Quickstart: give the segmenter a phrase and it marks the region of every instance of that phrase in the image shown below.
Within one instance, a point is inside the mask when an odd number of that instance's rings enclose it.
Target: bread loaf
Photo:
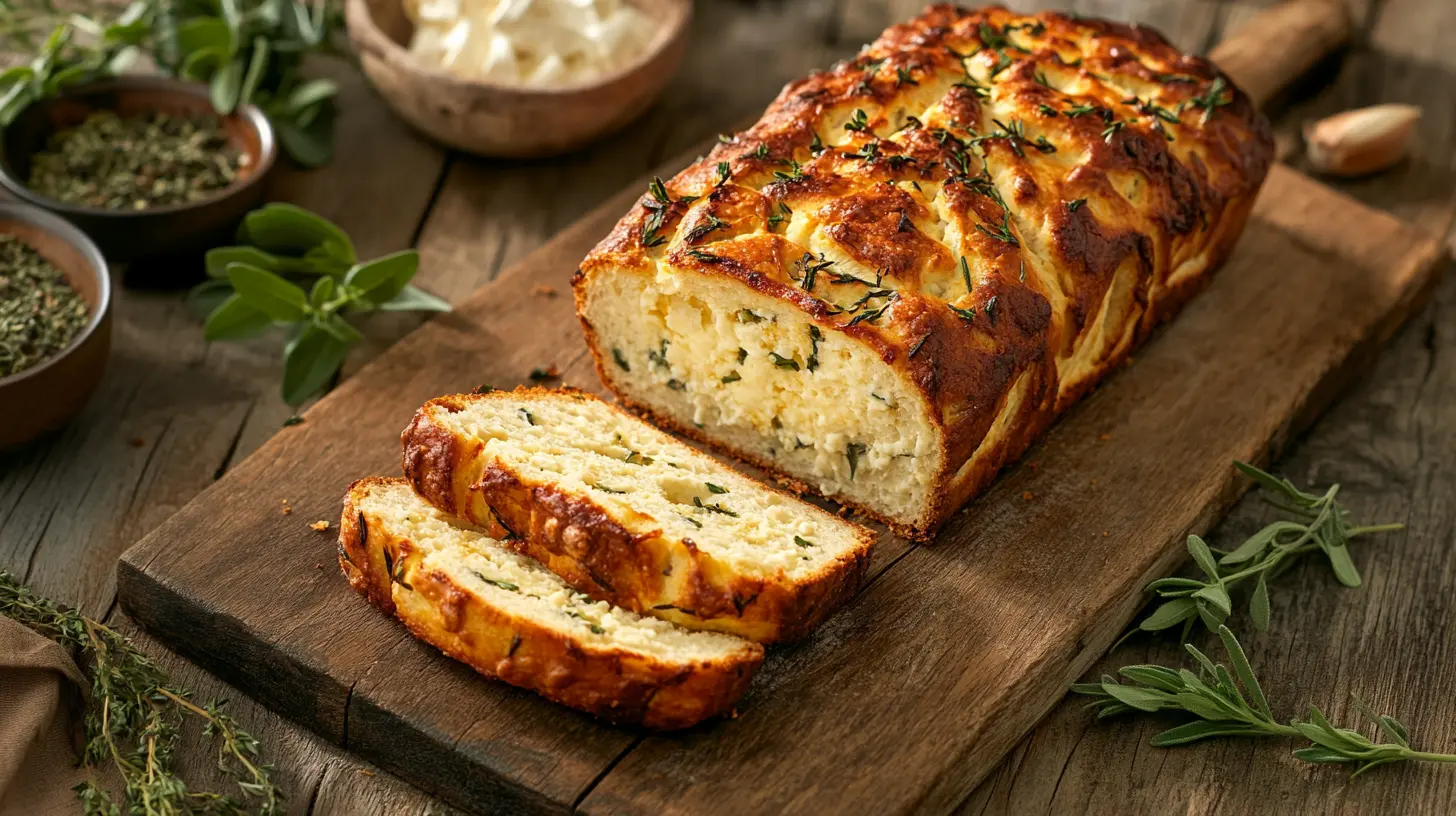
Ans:
[[[418,497],[404,480],[373,478],[354,483],[349,490],[340,524],[339,559],[351,585],[379,608],[398,617],[418,637],[485,674],[611,721],[660,729],[683,728],[729,710],[746,689],[764,654],[760,645],[728,635],[693,631],[586,598],[533,560],[516,553],[478,529],[442,514]]]
[[[1205,282],[1233,248],[1272,158],[1271,131],[1245,95],[1206,60],[1181,54],[1151,29],[1048,12],[1026,17],[997,7],[977,12],[935,5],[913,21],[892,27],[854,59],[787,86],[752,129],[723,140],[706,158],[650,190],[584,261],[574,283],[578,311],[602,381],[626,401],[667,425],[887,522],[903,534],[924,540],[1077,399],[1128,358],[1129,352]]]
[[[492,530],[514,548],[538,560],[589,596],[691,627],[729,632],[766,643],[800,638],[854,594],[863,580],[874,533],[744,476],[608,403],[580,391],[536,389],[438,398],[422,407],[403,436],[405,473],[420,495],[442,510]]]

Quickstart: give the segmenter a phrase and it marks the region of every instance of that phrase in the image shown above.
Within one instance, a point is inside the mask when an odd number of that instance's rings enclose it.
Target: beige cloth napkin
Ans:
[[[0,816],[44,816],[80,813],[80,804],[71,788],[86,779],[85,771],[78,767],[74,735],[79,726],[85,679],[74,662],[59,645],[6,617],[0,615]]]

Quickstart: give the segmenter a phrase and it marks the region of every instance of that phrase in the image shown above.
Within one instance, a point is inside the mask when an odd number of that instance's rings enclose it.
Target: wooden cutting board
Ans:
[[[364,475],[399,473],[399,432],[423,400],[487,383],[506,388],[525,381],[530,369],[557,364],[568,383],[598,389],[572,310],[567,282],[578,261],[641,192],[627,189],[447,314],[412,334],[348,381],[128,552],[118,567],[123,608],[165,642],[265,704],[429,791],[477,812],[700,813],[941,811],[952,808],[1114,639],[1142,604],[1141,586],[1182,561],[1184,536],[1209,528],[1244,488],[1229,465],[1234,458],[1263,462],[1361,370],[1430,289],[1444,249],[1428,236],[1282,167],[1274,168],[1237,250],[1211,286],[1123,369],[1063,419],[1026,457],[927,547],[882,535],[866,587],[854,602],[801,644],[773,649],[736,717],[667,736],[614,728],[476,674],[416,641],[350,591],[333,557],[340,498],[349,482]]]

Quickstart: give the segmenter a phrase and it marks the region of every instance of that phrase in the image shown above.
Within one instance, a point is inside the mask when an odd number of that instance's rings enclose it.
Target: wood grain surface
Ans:
[[[425,258],[420,283],[449,298],[463,295],[661,160],[758,110],[785,80],[851,53],[888,23],[916,12],[919,1],[802,0],[792,3],[700,0],[689,59],[660,104],[626,133],[560,162],[493,163],[447,156],[411,136],[356,80],[349,82],[340,158],[326,170],[280,178],[278,195],[303,202],[346,224],[364,252],[385,252],[415,242]],[[1448,702],[1456,693],[1456,664],[1442,632],[1456,622],[1455,473],[1441,452],[1456,448],[1456,282],[1447,280],[1432,303],[1394,340],[1375,368],[1277,464],[1296,481],[1345,483],[1343,495],[1361,519],[1407,521],[1411,530],[1356,553],[1367,587],[1343,592],[1315,565],[1292,572],[1275,594],[1274,631],[1248,645],[1279,713],[1295,714],[1312,701],[1346,714],[1341,702],[1354,690],[1406,721],[1420,745],[1456,750]],[[268,439],[289,413],[277,398],[279,348],[276,339],[206,347],[178,292],[124,289],[119,296],[117,349],[101,393],[67,432],[0,460],[0,565],[19,574],[41,591],[101,616],[113,607],[112,565],[120,552]],[[1440,768],[1385,769],[1351,784],[1339,770],[1302,768],[1277,744],[1230,740],[1168,752],[1145,744],[1166,722],[1091,723],[1075,698],[1063,702],[960,806],[967,813],[1448,812],[1456,777]],[[1425,108],[1411,160],[1378,177],[1341,183],[1341,189],[1439,236],[1451,236],[1456,144],[1456,10],[1443,0],[1348,2],[1359,30],[1356,46],[1337,68],[1300,87],[1275,119],[1291,163],[1302,164],[1294,134],[1303,119],[1381,101],[1411,102]],[[420,813],[446,810],[441,803],[296,727],[143,637],[144,645],[200,696],[230,696],[240,721],[262,739],[290,794],[290,813]],[[1250,18],[1262,2],[1084,0],[1067,5],[1086,13],[1150,22],[1183,47],[1201,51]],[[1176,643],[1136,640],[1093,667],[1095,672],[1130,662],[1181,660]],[[350,363],[346,376],[413,325],[413,319],[396,317],[365,326],[371,341]],[[1245,498],[1213,535],[1216,543],[1247,532],[1267,516],[1260,504]],[[191,779],[205,785],[215,763],[202,737],[189,732],[181,756]]]

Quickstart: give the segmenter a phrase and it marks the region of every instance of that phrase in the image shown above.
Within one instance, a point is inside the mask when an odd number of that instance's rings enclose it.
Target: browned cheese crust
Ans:
[[[404,472],[419,495],[440,509],[491,531],[514,549],[539,561],[585,595],[691,628],[723,631],[763,643],[799,640],[855,595],[863,582],[874,540],[873,531],[859,528],[860,546],[822,569],[810,579],[792,582],[781,576],[757,578],[736,573],[697,548],[691,539],[672,540],[643,516],[645,531],[633,532],[588,495],[566,492],[550,482],[529,481],[485,455],[479,439],[460,439],[431,419],[435,411],[458,412],[474,400],[511,399],[522,393],[555,394],[562,398],[598,399],[573,389],[519,389],[437,398],[423,405],[402,435]],[[681,458],[706,457],[684,445]],[[629,422],[641,421],[609,403]]]
[[[825,332],[841,332],[870,348],[923,393],[944,436],[936,502],[917,518],[881,518],[902,534],[924,540],[1033,441],[1064,409],[1087,392],[1204,284],[1233,248],[1272,159],[1272,138],[1266,120],[1212,63],[1180,53],[1153,29],[1050,12],[1027,16],[996,8],[974,11],[936,4],[912,21],[892,27],[854,59],[787,85],[755,126],[720,143],[703,159],[647,193],[585,260],[574,282],[580,314],[594,277],[622,269],[730,279],[799,309]],[[804,218],[839,251],[879,273],[867,286],[833,281],[834,269],[805,274],[818,257],[784,235],[795,218]],[[635,407],[647,408],[616,385],[609,349],[582,313],[583,326],[602,381]],[[1014,386],[1028,389],[1019,414],[1001,419],[1006,432],[988,436]],[[711,432],[654,416],[686,435],[717,444]],[[729,451],[775,473],[778,464],[744,451]],[[850,303],[873,288],[893,290],[892,296]],[[932,110],[928,122],[909,114]]]
[[[750,643],[732,659],[696,662],[686,669],[625,648],[597,645],[486,604],[443,574],[418,567],[422,555],[409,539],[393,534],[384,522],[360,510],[358,504],[371,488],[387,481],[370,477],[352,484],[346,497],[340,525],[339,562],[351,585],[378,608],[397,617],[415,636],[484,674],[611,722],[663,730],[685,728],[729,711],[745,692],[763,657],[762,648]]]

